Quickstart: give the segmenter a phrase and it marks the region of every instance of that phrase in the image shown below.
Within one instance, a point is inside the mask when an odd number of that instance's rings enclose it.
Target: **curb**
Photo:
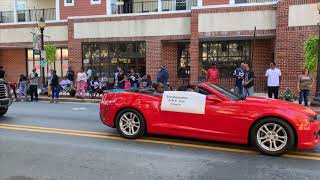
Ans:
[[[101,99],[77,99],[73,98],[75,99],[71,98],[59,98],[59,102],[67,102],[82,103],[100,103],[101,101]],[[41,101],[51,101],[51,98],[41,97],[39,97],[38,100]]]

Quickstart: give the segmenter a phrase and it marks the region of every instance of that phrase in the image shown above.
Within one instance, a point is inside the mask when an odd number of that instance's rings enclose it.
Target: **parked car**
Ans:
[[[320,121],[316,113],[309,108],[286,101],[257,97],[250,97],[244,98],[218,85],[209,83],[203,83],[195,88],[196,92],[178,91],[167,91],[162,95],[156,95],[150,90],[141,90],[105,93],[100,104],[100,115],[101,119],[104,124],[113,128],[117,128],[119,134],[125,138],[133,139],[142,136],[146,133],[151,134],[159,134],[201,139],[253,145],[260,151],[265,154],[275,156],[282,155],[292,148],[296,148],[301,150],[314,148],[320,142]]]
[[[10,90],[9,85],[5,80],[1,79],[0,80],[0,117],[6,114],[10,105],[12,104],[12,100]]]

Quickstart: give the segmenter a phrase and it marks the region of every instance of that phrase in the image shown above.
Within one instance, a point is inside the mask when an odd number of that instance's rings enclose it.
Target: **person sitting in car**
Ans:
[[[155,92],[154,94],[157,95],[163,95],[164,89],[164,85],[162,83],[158,82],[157,82],[154,84]]]

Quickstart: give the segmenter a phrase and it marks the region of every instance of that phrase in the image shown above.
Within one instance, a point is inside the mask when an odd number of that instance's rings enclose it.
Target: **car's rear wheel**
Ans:
[[[253,126],[251,133],[251,140],[257,149],[263,153],[264,154],[273,156],[277,156],[281,155],[285,153],[291,148],[293,147],[295,140],[294,132],[292,128],[289,124],[282,120],[275,118],[269,118],[260,121]]]
[[[145,121],[141,113],[134,109],[125,109],[118,113],[118,114],[116,118],[116,127],[120,135],[125,138],[132,139],[137,138],[144,135],[145,133],[146,126]]]

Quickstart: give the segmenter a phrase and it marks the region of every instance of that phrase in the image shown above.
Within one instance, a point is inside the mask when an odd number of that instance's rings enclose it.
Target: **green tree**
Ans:
[[[315,37],[317,36],[312,36],[307,39],[307,40],[304,44],[304,50],[305,62],[305,66],[309,71],[310,72],[316,72],[317,68],[318,50],[318,44],[319,38]]]
[[[45,46],[46,58],[47,64],[50,65],[54,63],[56,59],[56,46],[52,44],[49,44]]]

